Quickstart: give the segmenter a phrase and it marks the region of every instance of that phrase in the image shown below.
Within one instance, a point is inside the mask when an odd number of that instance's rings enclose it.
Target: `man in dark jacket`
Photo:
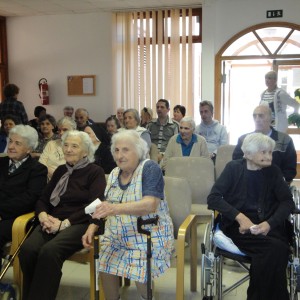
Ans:
[[[35,129],[27,125],[18,125],[9,131],[8,157],[0,157],[0,257],[2,257],[3,246],[12,239],[12,226],[15,219],[20,215],[34,211],[35,205],[47,183],[47,168],[37,161],[30,157],[30,153],[36,146],[38,139],[38,135]]]
[[[286,182],[290,184],[298,172],[296,171],[297,165],[297,156],[293,142],[293,141],[289,135],[278,131],[274,129],[271,125],[272,113],[269,107],[265,105],[260,105],[254,109],[253,116],[254,121],[255,125],[255,132],[259,132],[269,136],[275,141],[275,148],[273,152],[273,156],[272,163],[278,166],[281,170]],[[233,153],[232,158],[234,160],[242,158],[244,155],[243,151],[241,150],[241,146],[245,138],[249,134],[245,134],[238,139],[238,143]]]

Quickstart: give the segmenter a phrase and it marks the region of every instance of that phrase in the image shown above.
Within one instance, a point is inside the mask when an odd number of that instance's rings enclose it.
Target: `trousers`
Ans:
[[[238,247],[244,253],[251,257],[250,278],[249,286],[247,292],[247,300],[264,300],[268,299],[277,300],[288,300],[289,296],[287,286],[286,270],[288,262],[289,250],[289,246],[287,240],[278,232],[269,232],[268,236],[260,235],[252,235],[251,233],[241,234],[238,230],[238,226],[232,230],[228,230],[226,233]]]
[[[74,253],[83,248],[81,238],[88,226],[88,224],[76,224],[78,225],[73,225],[56,234],[50,234],[43,232],[40,225],[38,225],[28,239],[25,241],[20,250],[19,257],[21,267],[23,274],[23,300],[55,300],[58,290],[62,274],[62,268],[64,261]]]

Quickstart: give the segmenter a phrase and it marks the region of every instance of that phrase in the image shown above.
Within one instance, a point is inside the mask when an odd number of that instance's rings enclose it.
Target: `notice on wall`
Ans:
[[[95,95],[95,75],[68,75],[70,76],[67,76],[68,96],[82,96],[91,95],[91,96]]]

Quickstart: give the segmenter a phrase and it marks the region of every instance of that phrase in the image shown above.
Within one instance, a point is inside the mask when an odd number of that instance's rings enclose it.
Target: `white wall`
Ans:
[[[16,84],[20,87],[19,99],[23,102],[30,118],[32,118],[34,107],[41,104],[38,95],[38,80],[44,77],[48,80],[50,96],[50,105],[46,106],[48,113],[53,114],[58,120],[62,115],[62,108],[66,105],[71,105],[76,108],[85,107],[90,113],[90,117],[96,121],[104,121],[108,115],[113,114],[112,83],[112,29],[110,13],[91,13],[93,14],[20,17],[7,18],[8,51],[9,67],[9,81]],[[67,75],[96,75],[96,96],[67,96]]]
[[[220,49],[231,37],[244,29],[257,24],[268,22],[289,22],[299,24],[300,20],[299,18],[300,4],[300,0],[226,0],[205,0],[203,6],[203,26],[202,69],[202,98],[214,100],[214,67],[215,55]],[[266,10],[276,10],[283,9],[283,18],[266,19]]]

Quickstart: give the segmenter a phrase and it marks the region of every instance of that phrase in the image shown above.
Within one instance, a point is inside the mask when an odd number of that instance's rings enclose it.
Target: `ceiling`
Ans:
[[[143,9],[158,8],[183,7],[195,7],[200,6],[203,0],[0,0],[0,16],[28,16],[47,15],[70,14],[75,14],[97,12],[127,10],[131,10],[145,8]]]

